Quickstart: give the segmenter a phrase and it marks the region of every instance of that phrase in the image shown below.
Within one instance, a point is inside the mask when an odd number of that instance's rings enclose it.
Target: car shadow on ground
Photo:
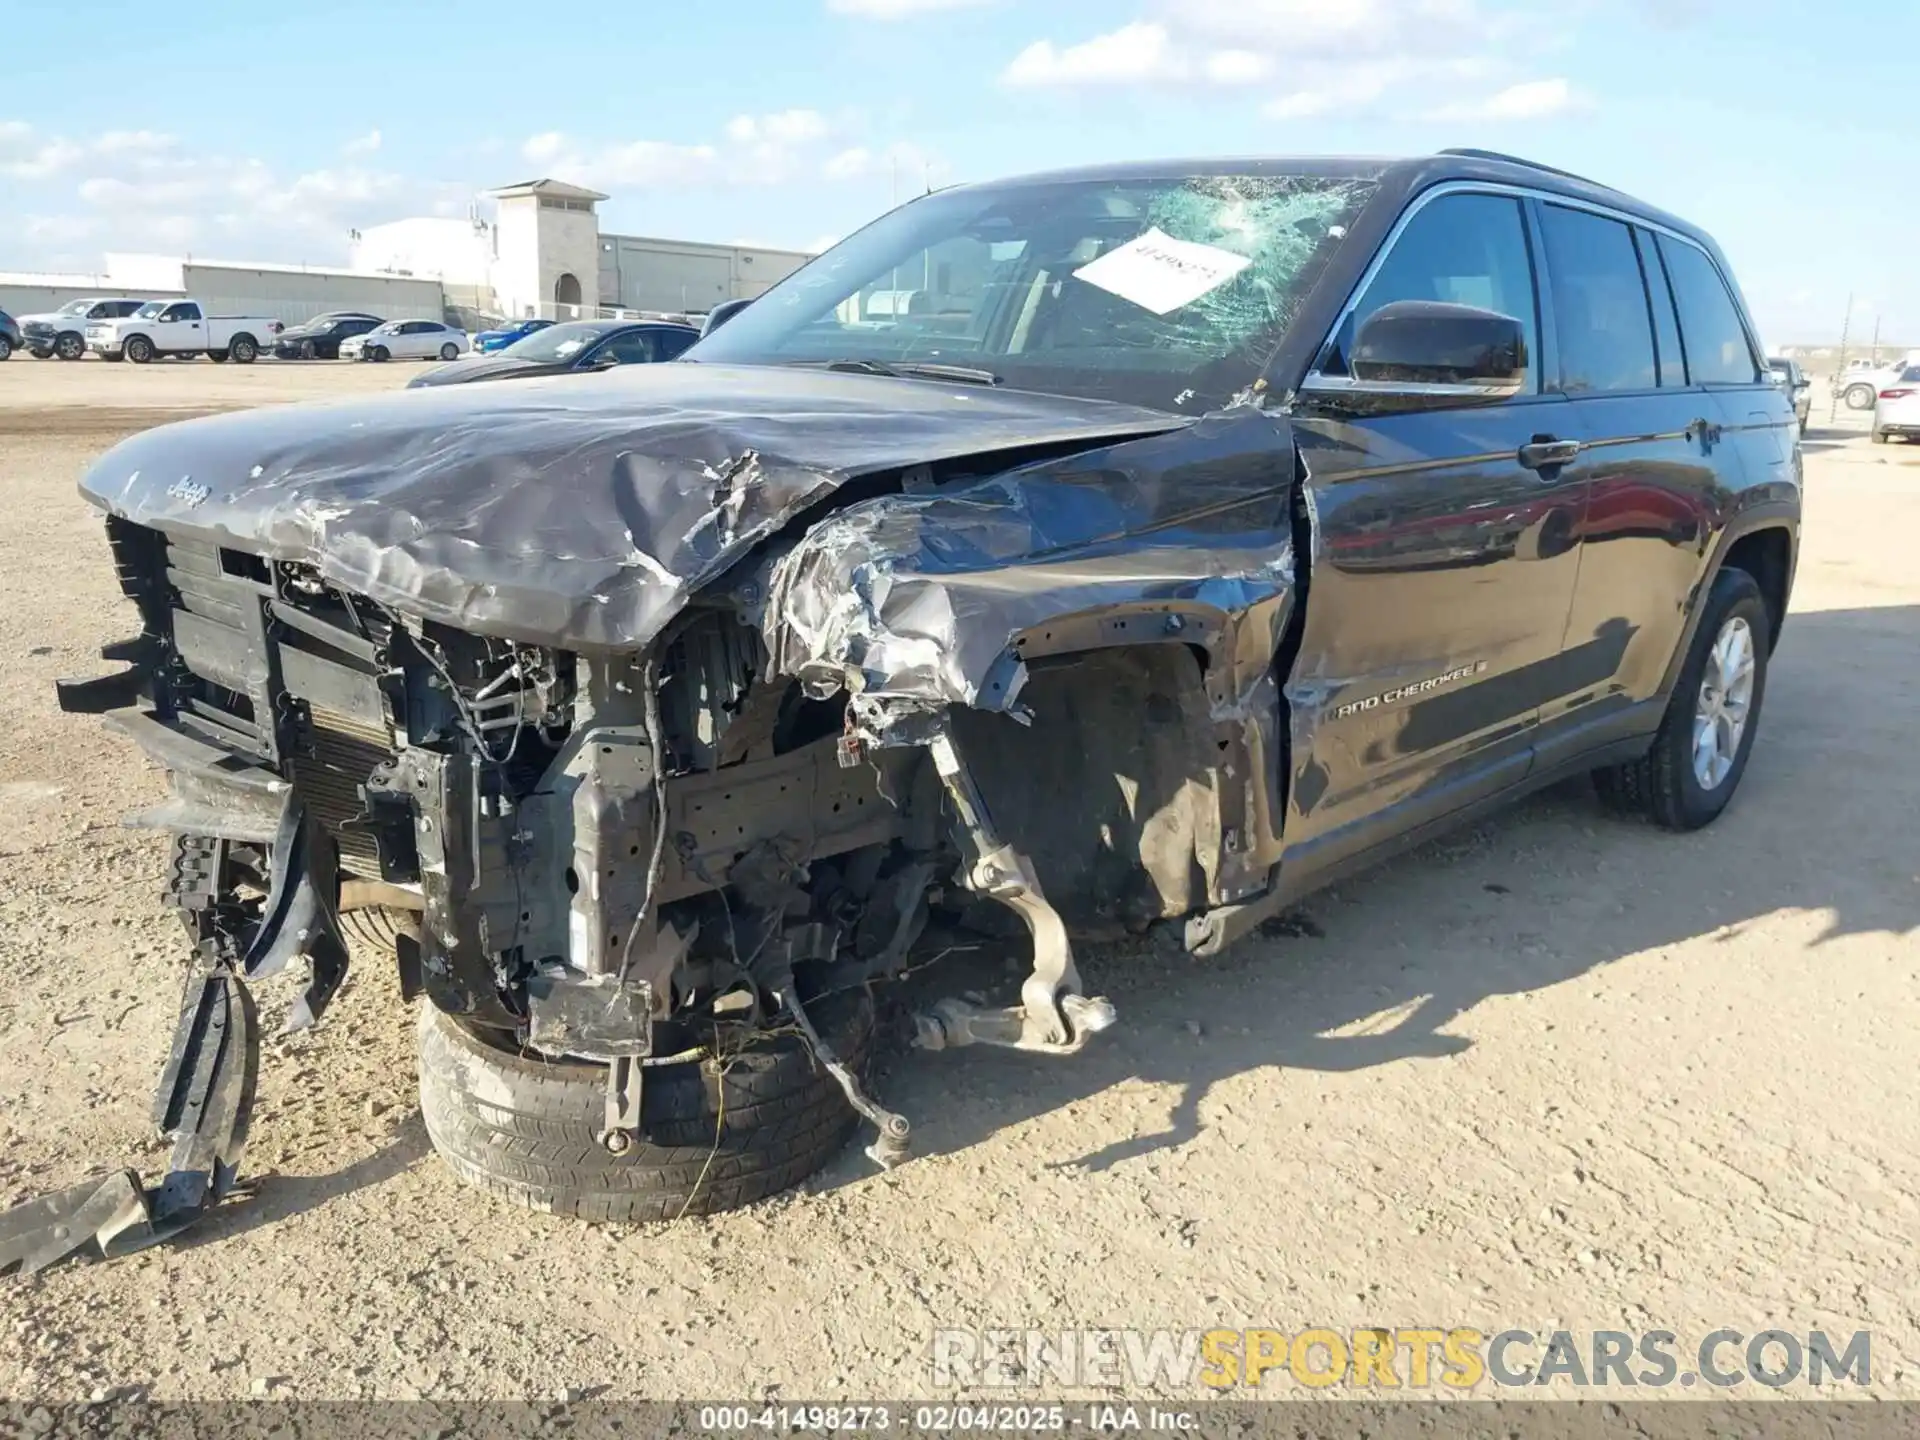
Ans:
[[[184,1250],[232,1239],[251,1230],[318,1209],[334,1198],[378,1186],[406,1172],[431,1155],[431,1146],[421,1114],[416,1110],[404,1114],[372,1153],[330,1174],[295,1176],[242,1163],[240,1192],[173,1242],[174,1248]]]
[[[1074,1057],[1046,1057],[980,1048],[940,1054],[893,1049],[877,1086],[883,1103],[913,1121],[917,1154],[961,1151],[1004,1129],[1126,1083],[1162,1083],[1179,1091],[1166,1128],[1061,1160],[1095,1170],[1187,1144],[1201,1133],[1200,1106],[1213,1085],[1262,1066],[1344,1073],[1418,1058],[1443,1062],[1472,1045],[1447,1027],[1488,998],[1558,986],[1618,959],[1713,933],[1731,941],[1744,925],[1785,909],[1826,910],[1832,917],[1823,937],[1920,926],[1911,856],[1887,856],[1870,837],[1898,833],[1920,800],[1920,769],[1830,761],[1883,743],[1896,755],[1920,640],[1920,606],[1793,614],[1772,672],[1759,739],[1735,805],[1708,831],[1682,836],[1602,812],[1585,780],[1568,782],[1308,900],[1288,921],[1208,962],[1187,957],[1169,937],[1082,953],[1084,985],[1114,1000],[1121,1022]],[[995,1003],[1011,1003],[1026,950],[1019,946],[977,951],[956,968],[916,976],[911,1001],[988,986]],[[864,1163],[850,1150],[815,1185],[825,1189],[865,1177]]]

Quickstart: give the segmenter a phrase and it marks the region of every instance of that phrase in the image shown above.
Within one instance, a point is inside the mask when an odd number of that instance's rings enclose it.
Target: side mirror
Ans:
[[[752,302],[745,299],[731,299],[720,303],[711,309],[702,325],[701,334],[702,338],[716,330],[743,310]]]
[[[620,357],[610,352],[596,357],[590,363],[588,368],[592,370],[603,370],[618,367],[622,362]]]
[[[1398,408],[1440,408],[1497,402],[1520,394],[1527,382],[1529,360],[1524,327],[1517,318],[1475,307],[1436,301],[1397,301],[1381,307],[1360,327],[1353,343],[1348,376],[1308,375],[1301,392],[1330,397],[1343,396],[1363,402],[1390,402]]]

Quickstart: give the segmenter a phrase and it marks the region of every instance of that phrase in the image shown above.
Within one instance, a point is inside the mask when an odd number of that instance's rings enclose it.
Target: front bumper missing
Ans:
[[[208,849],[201,883],[216,893],[227,888],[228,846],[232,841],[271,845],[268,892],[249,934],[203,934],[185,984],[175,1034],[153,1103],[153,1123],[174,1142],[166,1174],[151,1190],[128,1168],[28,1201],[0,1214],[0,1272],[34,1273],[92,1245],[106,1258],[168,1240],[227,1198],[236,1188],[257,1081],[260,1026],[247,982],[270,978],[304,956],[311,973],[288,1018],[289,1032],[315,1024],[346,976],[347,954],[335,911],[338,880],[334,841],[311,820],[281,777],[164,725],[144,711],[122,710],[111,718],[172,773],[172,799],[131,822],[202,836]]]
[[[259,1027],[252,999],[238,975],[211,969],[188,977],[173,1045],[153,1104],[156,1124],[175,1138],[166,1174],[156,1189],[144,1189],[135,1170],[123,1169],[0,1212],[0,1272],[35,1273],[93,1244],[103,1258],[127,1254],[169,1239],[225,1199],[235,1189],[257,1081]]]

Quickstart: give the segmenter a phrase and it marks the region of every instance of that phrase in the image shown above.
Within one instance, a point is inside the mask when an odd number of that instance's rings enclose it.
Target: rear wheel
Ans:
[[[616,1152],[603,1142],[607,1066],[547,1059],[510,1048],[510,1039],[469,1029],[429,1004],[422,1004],[418,1030],[421,1108],[429,1136],[442,1159],[465,1181],[530,1209],[605,1222],[664,1220],[738,1207],[785,1190],[824,1166],[843,1145],[857,1120],[834,1079],[819,1067],[793,1029],[716,1058],[705,1049],[686,1050],[645,1063],[641,1089],[643,1141]],[[871,1000],[861,991],[817,1001],[810,1012],[822,1035],[856,1073],[864,1069],[874,1027]]]
[[[442,346],[440,352],[440,360],[449,362],[457,359],[460,352],[456,345],[450,342]]]
[[[155,352],[151,341],[145,336],[133,336],[124,343],[124,354],[128,360],[136,364],[147,364],[154,358]]]
[[[234,337],[229,346],[229,355],[236,364],[251,364],[257,357],[259,347],[251,335],[242,334]]]
[[[309,339],[301,342],[299,346],[299,358],[310,361],[316,359],[318,354],[317,347],[313,340]]]
[[[1874,388],[1866,384],[1857,384],[1848,387],[1844,393],[1845,402],[1849,409],[1860,410],[1869,408],[1874,402],[1876,395]]]
[[[1874,429],[1871,433],[1871,443],[1878,444],[1886,444],[1888,437],[1887,431],[1879,429]]]
[[[1771,625],[1766,605],[1754,576],[1741,569],[1722,569],[1710,587],[1700,623],[1659,730],[1646,757],[1594,772],[1595,785],[1603,801],[1619,812],[1645,815],[1669,830],[1693,830],[1707,825],[1726,808],[1743,775],[1758,728],[1771,640]]]

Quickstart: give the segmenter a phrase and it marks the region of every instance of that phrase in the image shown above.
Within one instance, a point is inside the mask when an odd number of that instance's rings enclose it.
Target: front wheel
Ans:
[[[68,333],[59,336],[55,343],[52,353],[64,361],[77,361],[84,357],[85,349],[84,339],[80,334]]]
[[[10,337],[0,334],[0,363],[12,357],[14,347]]]
[[[228,352],[224,350],[209,350],[208,355],[209,359],[217,364],[225,364],[229,358]]]
[[[1849,409],[1864,410],[1873,405],[1876,395],[1874,388],[1866,384],[1856,384],[1848,388],[1844,393],[1844,400]]]
[[[443,1161],[465,1181],[532,1210],[602,1222],[668,1220],[741,1206],[791,1187],[824,1166],[844,1144],[857,1120],[838,1086],[789,1026],[740,1046],[707,1044],[650,1059],[643,1065],[641,1142],[612,1148],[604,1142],[607,1066],[524,1055],[508,1035],[491,1040],[422,1000],[418,1030],[420,1108],[430,1140]],[[865,1068],[873,1029],[872,1001],[861,991],[815,1001],[812,1014],[824,1038],[857,1074]]]
[[[124,352],[127,359],[136,364],[147,364],[154,358],[155,352],[150,340],[143,336],[134,336],[127,340],[124,346]]]
[[[1649,753],[1638,760],[1596,771],[1593,778],[1603,801],[1619,812],[1646,815],[1664,828],[1685,831],[1705,827],[1724,810],[1741,781],[1757,731],[1771,643],[1771,620],[1756,580],[1745,570],[1722,569],[1710,587],[1697,631]]]
[[[373,346],[367,352],[368,358],[376,363],[387,362],[391,357],[390,352],[385,346]]]

